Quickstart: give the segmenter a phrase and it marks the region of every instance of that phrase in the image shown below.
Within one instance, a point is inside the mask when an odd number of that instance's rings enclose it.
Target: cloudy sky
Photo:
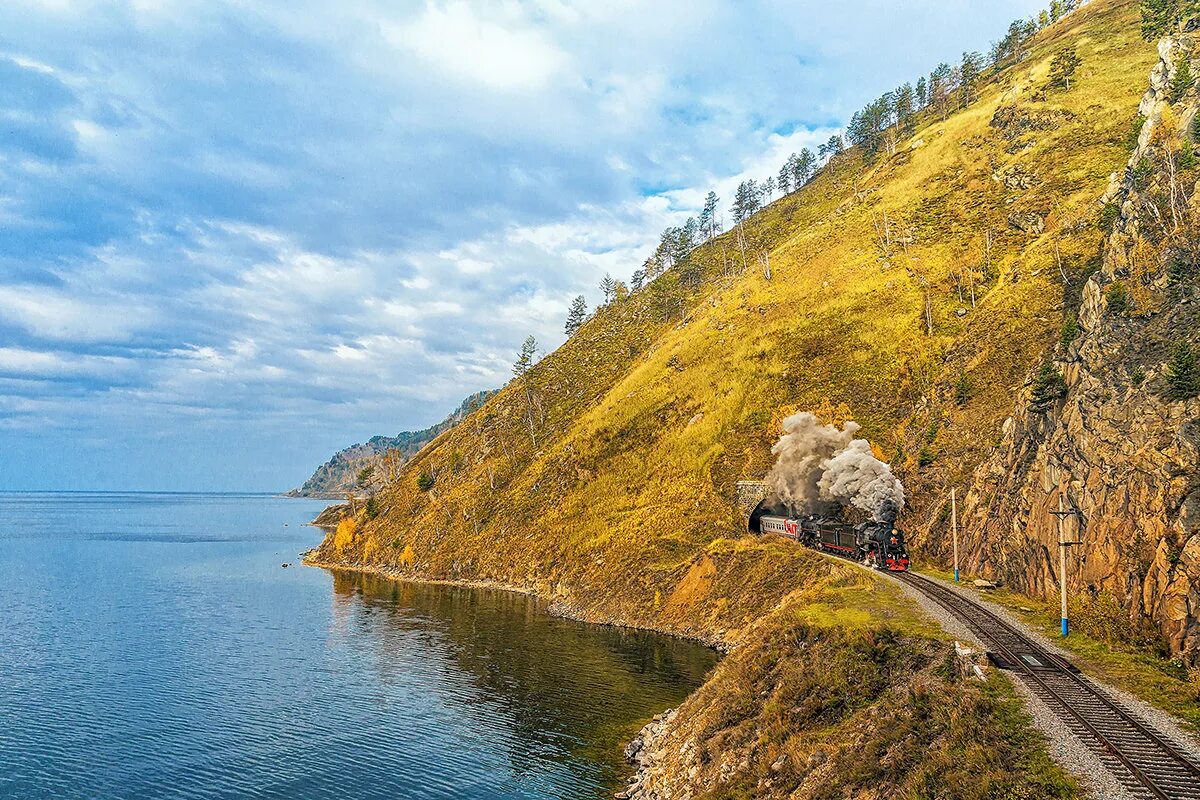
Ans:
[[[0,7],[0,489],[276,490],[296,485],[335,449],[375,434],[422,427],[444,416],[466,393],[503,384],[522,338],[533,333],[547,350],[559,344],[566,305],[579,292],[594,302],[604,272],[626,278],[647,255],[662,228],[686,218],[711,186],[727,200],[739,177],[772,175],[789,152],[827,139],[863,101],[968,49],[984,50],[1012,19],[1037,9],[1030,0],[859,0],[844,4],[774,0],[512,0],[506,2],[251,0],[6,0]]]

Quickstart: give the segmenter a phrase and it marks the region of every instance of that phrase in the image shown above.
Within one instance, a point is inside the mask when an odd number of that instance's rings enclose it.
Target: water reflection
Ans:
[[[531,598],[505,593],[395,583],[374,577],[279,565],[319,542],[320,532],[301,525],[319,511],[320,503],[251,495],[0,494],[0,798],[401,798],[405,800],[581,798],[600,797],[624,772],[618,749],[643,719],[679,701],[700,681],[713,660],[712,652],[686,642],[552,618]]]
[[[471,707],[475,723],[488,730],[500,719],[504,730],[492,743],[503,747],[517,785],[567,764],[575,765],[579,787],[614,787],[626,769],[619,759],[620,745],[631,737],[646,718],[676,703],[703,679],[716,660],[712,651],[683,641],[627,629],[583,624],[548,616],[542,602],[528,596],[504,591],[399,582],[357,572],[333,571],[336,637],[351,635],[373,641],[377,649],[375,668],[382,683],[393,685],[416,681],[435,683],[455,701]],[[409,657],[416,642],[419,664]]]

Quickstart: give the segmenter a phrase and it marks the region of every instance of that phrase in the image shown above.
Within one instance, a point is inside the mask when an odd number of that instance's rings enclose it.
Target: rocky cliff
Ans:
[[[395,436],[376,436],[365,442],[352,445],[339,451],[317,469],[303,485],[285,494],[296,497],[344,497],[347,493],[379,488],[422,448],[437,436],[460,422],[469,414],[482,406],[495,391],[482,391],[468,396],[455,410],[439,423],[421,430],[401,432]],[[358,476],[365,467],[371,470],[365,485],[359,485]]]
[[[1085,283],[1078,310],[1078,337],[1057,347],[1051,368],[1035,370],[1020,393],[998,449],[977,471],[963,510],[968,543],[967,567],[1036,594],[1051,596],[1057,591],[1059,537],[1083,543],[1070,549],[1067,570],[1074,616],[1100,634],[1153,642],[1160,634],[1170,652],[1191,664],[1200,664],[1200,402],[1172,389],[1167,363],[1180,344],[1195,339],[1198,322],[1195,219],[1189,205],[1195,183],[1192,125],[1195,109],[1194,93],[1171,88],[1180,56],[1190,58],[1197,43],[1190,33],[1159,41],[1159,58],[1139,107],[1141,126],[1126,168],[1114,175],[1099,205],[1111,231],[1104,242],[1100,269]],[[1065,518],[1061,531],[1053,514],[1060,502],[1079,513]],[[1064,383],[1046,379],[1059,369]]]
[[[1085,398],[1092,440],[1062,436],[1063,446],[1103,453],[1105,432],[1128,412],[1111,402],[1134,391],[1133,358],[1147,364],[1183,324],[1184,304],[1114,256],[1113,236],[1135,224],[1123,200],[1132,189],[1158,197],[1160,170],[1137,160],[1129,190],[1108,178],[1129,163],[1139,99],[1160,56],[1138,35],[1138,5],[1128,0],[1095,0],[1036,34],[1024,56],[989,70],[977,93],[943,115],[927,108],[885,155],[851,149],[834,157],[814,178],[598,310],[568,341],[415,456],[376,495],[375,509],[346,518],[307,558],[313,563],[418,579],[494,583],[537,593],[571,616],[693,636],[731,651],[714,678],[673,717],[662,781],[672,796],[913,796],[964,785],[959,768],[996,769],[995,784],[980,780],[965,797],[1070,796],[1074,791],[1024,758],[1041,745],[1016,732],[1007,701],[940,672],[951,647],[883,584],[852,565],[835,564],[777,538],[748,536],[736,502],[769,470],[782,419],[810,410],[828,422],[853,418],[905,483],[909,503],[904,519],[925,562],[946,556],[949,486],[961,486],[984,463],[967,503],[972,565],[1038,592],[1053,584],[1043,509],[1057,502],[1054,486],[1083,461],[1055,453],[1055,432]],[[952,710],[951,719],[892,717],[889,692],[835,692],[826,710],[792,693],[812,671],[859,652],[869,661],[865,674],[894,669],[889,686],[927,698],[921,709]],[[1140,498],[1151,563],[1176,514],[1148,466],[1141,482],[1107,483]],[[1112,563],[1137,550],[1134,530],[1103,509],[1085,512]],[[1171,449],[1159,424],[1131,457],[1112,451],[1111,462],[1159,459]],[[1182,415],[1188,405],[1163,400],[1161,363],[1145,370],[1136,391]],[[1069,88],[1050,85],[1051,63],[1072,50],[1084,64]],[[1040,368],[1063,334],[1084,331],[1047,371]],[[1032,749],[1007,763],[989,742],[1020,742]],[[1121,280],[1127,292],[1125,313],[1114,318],[1108,286]],[[836,753],[819,746],[833,730],[855,744]],[[1078,471],[1098,486],[1120,467],[1095,460],[1097,475]],[[899,766],[882,776],[875,766],[932,763],[931,774]],[[825,660],[807,661],[817,641],[832,641]],[[895,763],[881,756],[903,730]],[[1157,147],[1139,122],[1139,149]],[[1125,346],[1120,334],[1160,330],[1139,339]],[[863,766],[831,775],[823,763]],[[1081,483],[1069,500],[1084,505]],[[925,759],[927,749],[954,757]]]

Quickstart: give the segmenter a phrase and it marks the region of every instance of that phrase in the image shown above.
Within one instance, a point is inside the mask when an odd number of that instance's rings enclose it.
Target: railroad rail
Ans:
[[[1082,740],[1097,753],[1101,761],[1135,797],[1157,800],[1200,800],[1200,763],[1113,698],[1061,657],[1039,645],[990,610],[936,581],[909,572],[893,574],[944,607],[969,627],[991,651],[989,655],[1001,666],[1013,670],[1047,706]]]

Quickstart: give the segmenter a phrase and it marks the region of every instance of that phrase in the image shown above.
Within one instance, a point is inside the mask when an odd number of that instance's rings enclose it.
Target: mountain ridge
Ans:
[[[338,451],[315,471],[302,485],[284,493],[288,497],[343,498],[348,493],[373,490],[381,485],[385,479],[384,470],[395,471],[438,435],[456,425],[472,412],[482,406],[496,390],[484,390],[467,396],[454,411],[438,423],[418,431],[404,431],[392,437],[377,435],[362,443],[356,443]],[[371,468],[372,474],[366,484],[359,484],[358,475],[365,468]],[[388,451],[396,451],[390,462]]]
[[[967,788],[962,796],[1073,797],[1078,788],[1035,757],[992,747],[965,779],[958,759],[926,761],[890,738],[895,728],[917,730],[931,751],[978,753],[979,742],[943,719],[895,717],[883,694],[858,697],[818,722],[787,688],[805,675],[808,643],[838,641],[827,655],[830,663],[866,648],[908,654],[885,667],[896,689],[946,707],[969,706],[988,732],[1009,723],[1002,694],[981,698],[970,685],[942,684],[925,659],[951,648],[884,579],[769,538],[746,535],[737,483],[763,478],[784,417],[806,410],[831,423],[851,418],[904,482],[909,503],[903,518],[918,564],[946,564],[950,487],[968,488],[990,459],[1004,459],[1005,440],[1029,397],[1037,427],[1048,426],[1077,385],[1055,356],[1068,337],[1096,327],[1094,276],[1105,274],[1113,215],[1102,199],[1123,174],[1146,126],[1137,109],[1160,55],[1140,37],[1136,2],[1095,0],[1036,33],[1022,53],[987,74],[974,95],[944,115],[926,108],[908,132],[873,157],[860,146],[837,153],[813,178],[601,308],[562,346],[508,385],[462,424],[424,450],[378,496],[378,514],[347,517],[308,560],[420,580],[489,581],[540,594],[561,611],[584,619],[663,630],[719,644],[731,654],[671,722],[680,748],[653,778],[662,795],[808,797],[867,791],[920,794],[914,780]],[[1152,619],[1157,654],[1138,650],[1178,698],[1190,691],[1187,677],[1159,656],[1194,657]],[[961,535],[972,559],[985,538],[1013,538],[968,513]],[[877,748],[905,765],[884,776],[853,760],[860,748]],[[1104,639],[1106,619],[1087,605],[1078,607],[1079,636]],[[1068,51],[1079,61],[1077,74],[1061,88],[1052,73]],[[817,769],[829,757],[859,766],[838,775]],[[823,736],[830,725],[849,735],[844,745]],[[1074,597],[1086,597],[1087,583],[1073,576]],[[988,571],[990,564],[973,559],[967,571]],[[806,779],[820,771],[824,795]],[[1126,637],[1113,646],[1143,647]]]

